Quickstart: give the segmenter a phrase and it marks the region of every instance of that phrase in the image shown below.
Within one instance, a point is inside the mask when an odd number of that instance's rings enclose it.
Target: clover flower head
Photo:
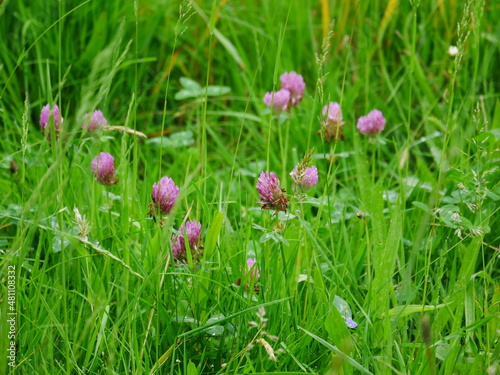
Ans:
[[[280,182],[277,176],[272,172],[265,171],[261,173],[258,179],[256,187],[258,191],[259,195],[261,199],[262,209],[271,209],[279,211],[286,211],[288,206],[288,198],[284,194],[285,190],[280,188]]]
[[[344,125],[342,112],[339,103],[335,102],[330,102],[328,105],[324,106],[323,110],[322,111],[323,116],[326,116],[325,121],[325,123],[335,123],[340,125]]]
[[[264,103],[276,113],[280,113],[282,111],[288,110],[288,104],[290,100],[290,90],[282,89],[276,92],[267,92],[264,97]]]
[[[91,165],[93,174],[97,182],[103,185],[109,186],[117,183],[118,179],[115,175],[115,171],[114,160],[113,156],[108,153],[102,152],[92,160]]]
[[[260,278],[260,269],[255,266],[256,262],[256,259],[254,258],[248,258],[247,261],[247,268],[252,278],[256,279]]]
[[[298,105],[302,99],[305,88],[305,83],[303,77],[299,74],[293,71],[291,72],[283,73],[280,77],[281,85],[281,89],[287,89],[290,93],[290,104],[289,102],[290,107],[294,107]]]
[[[59,107],[55,104],[51,110],[50,104],[46,104],[41,110],[40,119],[39,123],[42,128],[42,132],[45,133],[47,126],[50,122],[50,117],[52,117],[54,122],[54,129],[57,136],[58,136],[62,126],[64,120],[60,113]]]
[[[344,140],[343,129],[343,125],[344,123],[341,110],[339,103],[335,102],[331,102],[323,108],[322,113],[324,117],[322,124],[322,129],[317,133],[323,135],[325,139],[328,143],[334,140]]]
[[[172,251],[175,259],[179,261],[186,261],[186,244],[185,239],[187,238],[190,248],[194,255],[199,255],[202,248],[201,243],[201,223],[196,221],[189,221],[179,228],[178,234],[173,234],[171,240]]]
[[[43,129],[45,129],[49,121],[50,113],[50,105],[48,104],[42,108],[40,116],[40,125],[41,125]]]
[[[379,133],[384,129],[386,124],[386,120],[380,110],[373,110],[365,116],[363,116],[358,119],[357,126],[358,130],[362,133],[373,137]]]
[[[165,176],[160,180],[158,184],[153,184],[152,191],[152,197],[153,205],[156,210],[159,214],[169,214],[173,207],[177,198],[179,191],[179,187],[176,186],[174,182],[171,178]]]
[[[95,110],[93,114],[88,114],[84,115],[84,123],[82,124],[82,128],[87,130],[89,132],[93,132],[101,128],[107,124],[107,120],[106,119],[103,115],[102,111],[98,110]],[[90,122],[88,122],[89,120],[87,119],[91,116]]]
[[[315,186],[318,182],[318,169],[314,166],[303,169],[299,164],[289,173],[292,178],[295,186],[300,188],[302,191],[306,191],[310,189]]]

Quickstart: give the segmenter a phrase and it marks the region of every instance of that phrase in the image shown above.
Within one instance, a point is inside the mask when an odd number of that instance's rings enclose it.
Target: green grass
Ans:
[[[290,0],[286,1],[168,1],[100,2],[90,1],[5,1],[0,4],[0,250],[1,305],[0,310],[0,373],[39,374],[338,374],[480,374],[500,371],[499,199],[500,195],[499,7],[495,2],[446,0],[442,2]],[[282,122],[264,111],[263,94],[279,89],[281,73],[294,70],[303,75],[306,85],[304,99]],[[185,265],[173,262],[169,238],[186,219],[201,221],[204,252],[200,262]],[[288,219],[260,209],[256,181],[262,170],[274,171],[291,199]],[[167,175],[182,189],[176,204],[162,227],[148,216],[152,185]],[[292,182],[288,174],[312,147],[320,181],[302,202],[292,198]],[[345,141],[326,143],[319,135],[322,108],[330,101],[342,103]],[[110,131],[94,137],[81,130],[83,114],[100,108],[110,125],[123,126],[150,136],[147,140],[128,132]],[[100,151],[114,155],[119,183],[108,188],[96,183],[89,164]],[[65,120],[61,139],[46,140],[38,123],[40,111],[46,103],[58,104]],[[356,120],[376,107],[387,117],[387,126],[378,138],[370,139],[357,131]],[[9,366],[9,318],[17,312],[15,367]],[[340,299],[349,305],[358,327],[350,330],[335,305]],[[91,228],[86,241],[80,239],[73,208],[86,217]],[[260,273],[257,286],[246,271],[246,259],[255,256]],[[193,81],[199,83],[198,93],[179,100],[174,96]],[[9,271],[15,268],[15,304],[8,299]],[[277,361],[271,361],[261,338],[276,352]],[[448,56],[449,45],[459,46],[459,56]]]

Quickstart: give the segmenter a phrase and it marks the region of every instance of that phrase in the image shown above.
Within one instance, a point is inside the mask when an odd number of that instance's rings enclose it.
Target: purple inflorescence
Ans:
[[[98,110],[95,110],[93,114],[86,114],[84,117],[84,123],[82,124],[82,128],[87,130],[89,132],[93,132],[101,128],[107,124],[107,120],[106,119],[103,115],[102,111]],[[91,116],[90,122],[88,122],[89,120],[87,119]]]
[[[319,133],[324,135],[326,142],[330,142],[334,140],[344,140],[343,129],[344,120],[343,122],[342,112],[339,103],[335,102],[331,102],[323,108],[322,113],[324,117],[324,121],[322,123],[322,129]]]
[[[302,99],[305,88],[305,84],[303,76],[293,71],[288,73],[283,73],[280,77],[281,85],[281,89],[289,90],[290,94],[290,99],[289,106],[294,107],[298,105]]]
[[[345,318],[346,325],[350,328],[353,329],[357,327],[358,326],[358,322],[357,324],[352,318]]]
[[[280,182],[277,176],[272,172],[266,172],[261,172],[256,186],[261,199],[262,209],[270,209],[282,211],[286,211],[288,206],[288,198],[284,194],[284,189],[280,189]]]
[[[261,278],[260,277],[260,269],[255,266],[256,262],[256,259],[254,258],[248,258],[247,261],[247,268],[251,277],[255,279]]]
[[[280,78],[281,83],[281,87],[279,91],[266,93],[263,99],[266,106],[272,109],[275,114],[279,114],[283,111],[288,111],[290,108],[298,105],[302,99],[305,88],[304,80],[302,76],[293,71],[291,72],[283,73]]]
[[[330,102],[328,105],[324,106],[324,107],[322,111],[323,116],[326,116],[325,123],[333,123],[341,125],[345,122],[342,121],[343,117],[341,109],[339,103],[335,102]]]
[[[278,113],[288,109],[288,104],[290,100],[290,91],[282,89],[276,92],[267,92],[264,97],[264,103],[275,112]]]
[[[313,166],[303,169],[305,170],[299,171],[299,167],[295,167],[290,174],[294,182],[295,186],[300,187],[302,191],[306,191],[310,189],[318,183],[318,172],[317,167]]]
[[[173,255],[176,260],[181,261],[186,261],[186,244],[185,239],[187,238],[189,245],[189,247],[192,252],[192,254],[196,256],[200,254],[201,244],[201,223],[196,221],[189,221],[179,228],[178,234],[173,234],[171,239],[171,243]]]
[[[152,197],[153,205],[156,210],[158,214],[169,214],[173,207],[177,198],[179,191],[179,189],[171,178],[165,176],[160,180],[158,184],[153,184],[152,191]]]
[[[48,131],[47,126],[50,122],[50,117],[53,117],[54,129],[56,136],[58,136],[61,130],[64,119],[62,117],[60,113],[59,107],[56,105],[53,106],[52,111],[49,103],[41,109],[40,119],[39,123],[42,128],[42,132],[45,134],[46,130],[50,136],[50,131]]]
[[[92,172],[97,182],[101,184],[109,186],[117,183],[118,179],[115,175],[115,171],[114,160],[113,156],[108,153],[102,152],[92,160],[91,164],[92,168]]]
[[[386,120],[380,110],[373,110],[365,116],[360,117],[358,120],[357,127],[360,132],[367,135],[374,136],[381,132],[385,128]]]

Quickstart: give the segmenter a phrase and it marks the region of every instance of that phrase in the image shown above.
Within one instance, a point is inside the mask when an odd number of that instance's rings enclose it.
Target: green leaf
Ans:
[[[148,373],[151,375],[155,374],[158,370],[168,359],[171,355],[176,344],[174,343],[165,353],[161,356],[152,368],[150,372]]]
[[[224,216],[222,212],[216,212],[213,219],[212,224],[209,230],[205,246],[205,253],[206,259],[210,259],[215,250],[217,241],[221,230]]]
[[[177,100],[181,100],[189,98],[196,98],[200,97],[202,93],[201,89],[198,91],[187,90],[183,89],[176,93],[174,97]]]
[[[198,371],[195,364],[193,362],[189,361],[187,368],[187,375],[198,375]]]
[[[330,339],[340,350],[344,355],[350,355],[354,347],[354,343],[352,339],[351,335],[345,321],[345,317],[341,314],[338,308],[332,308],[329,312],[325,319],[324,324],[325,329],[328,333]]]
[[[228,52],[242,69],[245,70],[245,65],[240,55],[239,54],[237,49],[218,29],[214,28],[214,33],[217,38],[226,49]]]
[[[480,145],[484,146],[488,146],[493,145],[496,141],[496,137],[494,133],[492,132],[482,132],[484,133],[480,133],[476,138],[476,140]]]
[[[345,361],[351,365],[359,371],[364,374],[373,374],[369,370],[365,368],[351,357],[342,352],[336,347],[322,338],[299,326],[296,327],[301,330],[309,336],[336,354],[342,357]],[[340,316],[340,314],[336,313]]]
[[[500,141],[500,128],[498,129],[491,129],[490,132],[492,134],[495,136],[495,140],[498,141]]]
[[[497,99],[495,106],[495,109],[492,123],[491,124],[491,129],[497,130],[495,129],[500,129],[500,99]],[[496,139],[500,139],[500,138],[498,138]]]
[[[291,220],[296,218],[296,216],[288,212],[279,211],[278,216],[279,220],[284,221],[286,221]]]
[[[457,216],[458,213],[459,215],[459,207],[454,205],[449,204],[440,208],[439,215],[440,220],[441,220],[448,226],[452,228],[457,228],[458,226],[459,221],[456,220],[461,220],[465,219],[461,216]]]
[[[266,242],[271,239],[275,240],[273,233],[275,232],[267,232],[262,235],[260,239],[260,243],[262,243]]]
[[[348,303],[337,295],[335,295],[334,299],[333,304],[339,312],[341,316],[345,319],[348,318],[352,318],[352,312]]]
[[[266,242],[271,239],[275,242],[280,242],[287,246],[290,246],[289,242],[280,234],[276,232],[268,232],[264,234],[263,234],[260,239],[260,243],[262,243]]]
[[[223,116],[230,117],[252,121],[260,123],[264,123],[261,117],[248,113],[243,112],[229,111],[207,111],[207,115]]]
[[[146,144],[148,144],[157,147],[162,147],[167,149],[170,148],[177,148],[190,146],[194,143],[193,132],[189,130],[185,131],[174,133],[167,137],[157,137],[146,140]]]
[[[177,317],[173,317],[172,320],[174,322],[180,323],[197,324],[198,322],[197,320],[189,316],[175,316]]]
[[[276,232],[271,232],[275,235],[274,236],[276,242],[280,242],[287,246],[288,248],[290,245],[288,241],[287,241],[285,237],[280,234]]]
[[[220,96],[228,93],[231,92],[231,88],[226,86],[208,86],[207,91],[207,95],[210,96]]]
[[[223,326],[217,325],[215,325],[206,330],[206,332],[208,335],[215,336],[219,336],[223,334],[225,330]]]
[[[375,277],[374,277],[371,288],[372,293],[372,305],[371,303],[372,312],[377,316],[383,315],[388,309],[389,300],[386,296],[390,295],[390,290],[393,286],[392,279],[396,261],[396,257],[402,236],[402,222],[400,212],[397,207],[391,217],[391,224],[385,242],[385,246],[375,255],[374,264]]]
[[[417,207],[425,211],[426,212],[431,212],[431,209],[425,204],[421,202],[413,201],[412,204]]]
[[[391,319],[404,317],[414,313],[420,313],[434,310],[439,309],[446,306],[448,304],[441,304],[439,305],[409,305],[397,306],[389,310],[388,314]]]
[[[493,200],[496,201],[500,199],[500,196],[490,191],[486,191],[485,194]]]
[[[201,86],[195,81],[189,78],[185,77],[181,77],[179,80],[183,88],[188,91],[199,91],[201,90]]]

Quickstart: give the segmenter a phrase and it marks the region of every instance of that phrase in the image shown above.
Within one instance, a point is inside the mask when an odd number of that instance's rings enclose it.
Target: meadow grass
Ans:
[[[49,1],[5,1],[0,4],[0,94],[0,250],[1,293],[0,320],[0,373],[45,374],[496,374],[500,369],[499,205],[500,185],[499,23],[500,6],[492,1],[328,1],[294,0],[262,1]],[[301,103],[277,118],[263,104],[264,93],[280,89],[280,74],[294,70],[303,76],[307,87]],[[173,232],[189,219],[202,222],[203,256],[183,263],[174,260],[170,243]],[[274,171],[291,200],[286,214],[261,209],[256,184],[261,171]],[[173,210],[162,218],[148,216],[152,185],[168,175],[181,189]],[[320,182],[300,199],[294,198],[290,172],[311,149]],[[332,101],[342,105],[344,141],[327,142],[318,133],[324,120],[322,108]],[[90,162],[102,151],[114,155],[118,184],[104,187],[93,176]],[[59,105],[65,125],[60,137],[43,135],[39,123],[40,110],[48,103]],[[356,120],[376,107],[388,119],[384,131],[374,139],[358,132]],[[91,134],[82,130],[83,115],[100,108],[114,129]],[[339,306],[348,307],[358,327],[350,329]],[[247,258],[257,258],[253,274],[247,270]],[[16,347],[14,359],[7,358],[12,340]],[[450,57],[448,48],[457,45],[459,54]],[[83,239],[84,220],[90,228]],[[12,332],[9,319],[16,317]]]

